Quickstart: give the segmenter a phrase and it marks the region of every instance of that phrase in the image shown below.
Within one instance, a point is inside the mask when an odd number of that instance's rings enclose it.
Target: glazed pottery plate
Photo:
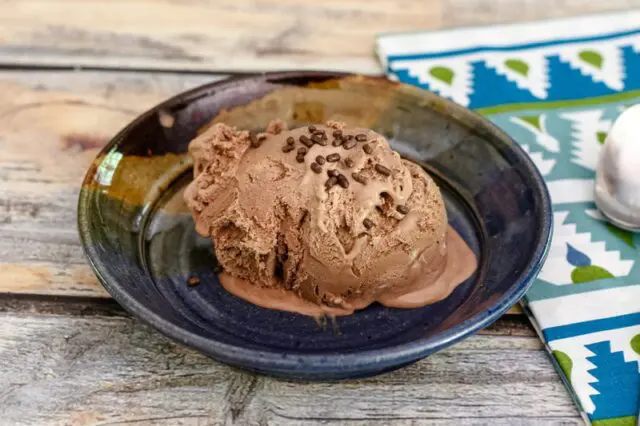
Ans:
[[[509,137],[481,117],[431,93],[379,78],[320,72],[269,73],[214,83],[183,93],[146,112],[119,133],[96,158],[83,183],[79,204],[79,229],[86,253],[103,286],[123,307],[168,336],[228,364],[260,372],[293,378],[334,379],[373,375],[411,363],[445,347],[490,324],[522,297],[542,265],[550,239],[551,209],[545,185],[530,159]],[[368,127],[386,136],[395,150],[424,167],[441,187],[451,225],[460,233],[479,258],[479,266],[475,274],[441,302],[417,309],[391,309],[376,304],[349,316],[320,319],[258,307],[229,294],[219,284],[214,250],[210,241],[195,234],[194,223],[182,199],[182,192],[192,178],[191,161],[186,153],[189,141],[212,120],[251,130],[262,130],[273,118],[283,118],[290,128],[337,119],[351,126]]]

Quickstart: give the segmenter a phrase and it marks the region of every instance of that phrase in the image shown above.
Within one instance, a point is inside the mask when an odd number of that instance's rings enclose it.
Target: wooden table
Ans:
[[[121,424],[383,425],[446,424],[581,424],[580,418],[525,317],[509,314],[488,329],[447,350],[401,370],[370,379],[332,383],[305,383],[276,380],[223,366],[174,343],[125,314],[106,294],[86,263],[77,237],[75,213],[79,184],[92,158],[114,133],[141,112],[170,95],[231,73],[304,68],[343,70],[377,74],[381,72],[373,53],[373,35],[378,32],[500,23],[640,6],[640,0],[408,0],[398,7],[393,0],[222,0],[209,2],[193,0],[5,0],[0,5],[0,342],[0,424],[56,425]]]

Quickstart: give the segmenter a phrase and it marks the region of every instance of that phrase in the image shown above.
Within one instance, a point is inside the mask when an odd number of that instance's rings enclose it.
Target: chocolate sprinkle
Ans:
[[[351,140],[355,138],[354,137],[353,135],[346,135],[347,140]]]
[[[357,134],[355,137],[356,141],[357,141],[361,142],[366,141],[367,138],[366,135],[361,133],[362,134]]]
[[[368,144],[364,144],[366,145],[363,145],[363,151],[367,154],[371,154],[373,152],[373,148]]]
[[[327,175],[330,177],[337,177],[339,173],[334,169],[329,169],[331,170],[327,170]]]
[[[314,143],[305,135],[301,135],[299,139],[302,144],[308,147],[314,146],[313,145]]]
[[[359,173],[352,173],[352,177],[355,181],[365,185],[367,184],[367,180],[364,176]]]
[[[340,138],[333,139],[332,146],[336,147],[342,145],[344,142],[345,141]]]
[[[310,132],[312,133],[316,131],[316,127],[313,125],[312,125],[308,126],[309,133]]]
[[[346,189],[347,188],[349,187],[349,182],[347,178],[347,177],[342,174],[339,174],[337,177],[338,183],[341,187]]]
[[[318,163],[314,162],[313,162],[310,167],[313,172],[317,174],[319,174],[322,172],[322,168]]]
[[[374,225],[374,224],[371,220],[367,219],[364,219],[363,222],[364,227],[367,229],[371,229]]]
[[[340,154],[336,153],[332,153],[327,156],[326,159],[329,162],[336,162],[340,160]]]
[[[315,160],[320,165],[326,164],[325,163],[326,161],[324,157],[320,155],[318,155]]]
[[[312,141],[317,144],[322,146],[326,146],[327,145],[327,141],[317,134],[314,134],[311,138]]]
[[[296,161],[299,163],[303,163],[305,160],[304,156],[300,155],[297,155],[296,157]]]
[[[342,136],[342,131],[338,129],[336,130],[334,130],[332,134],[333,134],[334,137],[338,138]]]
[[[249,134],[250,142],[250,146],[254,148],[256,148],[260,147],[261,143],[256,136],[257,135],[253,132],[250,132]]]
[[[390,176],[391,174],[391,170],[388,168],[380,164],[376,164],[374,167],[375,170],[379,173],[385,176]]]
[[[286,143],[289,145],[294,145],[295,143],[295,139],[293,137],[289,136],[286,140]]]
[[[410,209],[407,206],[403,205],[398,205],[396,208],[396,210],[400,213],[405,215],[409,213]]]
[[[349,140],[343,144],[343,148],[346,150],[349,150],[353,148],[357,143],[355,140],[351,139]]]
[[[296,148],[292,145],[286,145],[282,147],[282,152],[287,153],[288,153],[294,150]]]
[[[297,152],[297,155],[302,156],[306,155],[308,151],[307,148],[303,147],[300,147]]]
[[[329,189],[335,185],[338,181],[339,180],[335,177],[331,177],[325,182],[325,186],[328,190]]]
[[[351,158],[346,158],[344,161],[346,167],[350,168],[354,167],[355,163],[354,162]]]
[[[267,135],[265,134],[261,134],[257,136],[258,140],[259,141],[263,141],[267,139]]]

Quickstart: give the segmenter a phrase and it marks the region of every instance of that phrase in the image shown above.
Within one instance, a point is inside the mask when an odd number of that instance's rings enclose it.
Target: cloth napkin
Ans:
[[[640,102],[640,10],[620,13],[500,26],[380,35],[376,42],[377,52],[388,77],[430,90],[480,112],[508,133],[523,146],[546,179],[553,203],[554,236],[548,258],[540,274],[522,303],[550,353],[556,367],[588,423],[595,425],[635,425],[640,403],[640,236],[617,228],[606,222],[594,204],[593,192],[596,160],[613,121],[626,107]]]

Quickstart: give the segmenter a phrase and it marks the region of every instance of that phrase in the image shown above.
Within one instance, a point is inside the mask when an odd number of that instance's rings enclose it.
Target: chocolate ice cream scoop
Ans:
[[[286,130],[282,121],[273,121],[265,133],[255,134],[216,123],[190,143],[189,151],[194,160],[195,179],[186,190],[185,199],[194,217],[198,234],[212,238],[218,259],[225,271],[220,280],[227,290],[262,306],[311,314],[325,313],[344,314],[378,301],[389,306],[408,307],[419,306],[445,298],[460,283],[472,274],[476,266],[475,256],[455,232],[448,228],[445,208],[437,185],[417,164],[401,159],[382,136],[368,129],[348,128],[337,122]]]

